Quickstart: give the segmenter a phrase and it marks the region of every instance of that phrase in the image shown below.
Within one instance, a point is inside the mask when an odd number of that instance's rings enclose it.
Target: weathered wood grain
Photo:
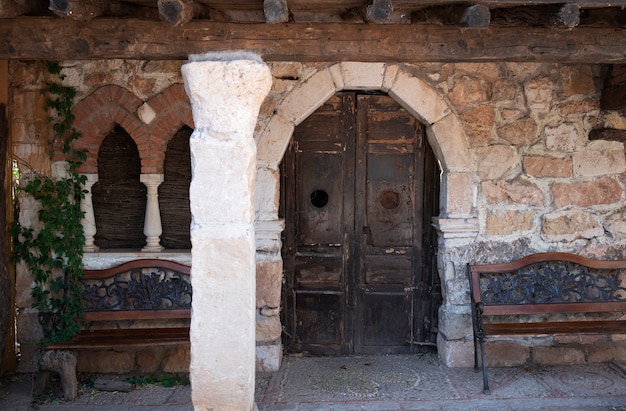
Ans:
[[[191,21],[182,27],[172,27],[160,22],[131,19],[122,20],[101,18],[86,22],[70,21],[66,19],[22,17],[3,21],[0,27],[0,59],[96,59],[107,58],[184,59],[189,55],[211,51],[247,50],[257,53],[267,61],[372,61],[395,62],[520,61],[599,63],[626,62],[626,28],[578,28],[574,30],[564,31],[538,27],[492,27],[482,30],[463,30],[459,27],[427,25],[310,24],[244,24],[198,21]]]

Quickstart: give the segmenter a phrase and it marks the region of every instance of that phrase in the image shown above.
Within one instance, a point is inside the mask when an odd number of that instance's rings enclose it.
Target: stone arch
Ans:
[[[142,168],[144,173],[162,173],[164,158],[168,143],[177,131],[184,125],[194,129],[194,125],[192,112],[189,100],[182,84],[174,84],[148,101],[145,106],[154,112],[154,121],[150,122],[149,132],[151,145],[150,156],[144,163],[142,160]]]
[[[380,90],[386,92],[402,106],[426,125],[428,138],[443,171],[442,181],[440,219],[467,220],[475,213],[472,200],[473,186],[469,143],[461,122],[444,97],[431,85],[411,72],[404,65],[379,63],[344,62],[322,68],[290,92],[280,104],[262,132],[257,136],[257,196],[255,203],[257,220],[264,221],[276,220],[278,211],[278,167],[295,128],[338,90]],[[474,231],[464,220],[461,224],[463,231]]]
[[[142,147],[147,147],[147,133],[144,125],[137,115],[137,110],[144,102],[126,89],[116,85],[107,85],[99,88],[78,103],[72,110],[75,116],[75,128],[81,135],[76,144],[76,148],[86,150],[87,158],[79,171],[85,173],[97,173],[97,161],[98,151],[103,140],[116,123],[126,130],[137,145],[143,162]]]

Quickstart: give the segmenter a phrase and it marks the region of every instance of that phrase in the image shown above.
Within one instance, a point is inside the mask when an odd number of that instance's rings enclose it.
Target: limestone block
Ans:
[[[546,241],[558,242],[559,241],[573,241],[577,239],[589,239],[604,235],[604,229],[596,217],[587,212],[579,210],[566,210],[544,215],[542,219],[541,236]]]
[[[163,358],[163,350],[156,347],[152,347],[137,351],[135,356],[135,360],[139,373],[151,373],[155,372],[160,369],[161,362]]]
[[[533,361],[540,364],[549,365],[580,364],[585,363],[585,354],[583,349],[577,347],[565,346],[541,346],[537,347],[532,347],[532,357]]]
[[[282,259],[278,259],[275,261],[257,261],[256,266],[256,308],[270,307],[275,308],[280,306],[281,298],[282,276],[283,266]]]
[[[441,166],[444,171],[454,171],[458,172],[469,171],[472,165],[469,148],[469,143],[461,122],[455,115],[449,115],[434,123],[427,131],[428,140],[439,161]]]
[[[190,347],[187,345],[181,345],[176,347],[166,350],[163,361],[163,372],[172,373],[189,373],[190,363]]]
[[[473,193],[474,187],[471,173],[455,172],[444,174],[442,181],[442,208],[448,217],[463,216],[470,216],[474,205]]]
[[[122,374],[132,372],[135,368],[135,361],[134,352],[122,351],[123,352],[108,350],[90,351],[79,351],[76,371],[85,373]]]
[[[449,94],[449,98],[459,111],[465,111],[466,106],[486,102],[489,100],[490,88],[487,83],[483,83],[482,79],[476,77],[463,74],[455,77],[451,92]]]
[[[491,138],[495,123],[495,113],[492,105],[481,105],[464,112],[459,116],[464,125],[471,146],[482,146],[487,145]]]
[[[556,209],[574,205],[584,207],[589,207],[595,205],[616,203],[621,200],[622,190],[618,181],[611,177],[603,177],[592,181],[582,182],[554,183],[552,187],[551,192]]]
[[[528,211],[504,210],[500,212],[488,213],[486,217],[486,225],[485,234],[490,235],[509,235],[518,232],[527,232],[532,230],[534,226],[534,211]]]
[[[385,63],[348,62],[340,62],[340,68],[343,80],[343,89],[360,90],[378,90],[382,88],[383,79],[385,70]]]
[[[414,116],[427,125],[435,123],[450,113],[450,109],[447,103],[439,93],[431,86],[421,79],[414,76],[406,71],[401,70],[397,74],[396,79],[393,85],[389,90],[388,94],[395,99],[408,111]]]
[[[595,98],[590,99],[571,102],[563,105],[559,107],[559,113],[562,117],[566,117],[570,115],[579,115],[598,114],[600,110],[599,103],[599,99]]]
[[[334,81],[329,70],[322,70],[317,73],[308,79],[301,85],[286,96],[279,110],[278,114],[288,120],[293,124],[298,125],[325,102],[329,98],[334,94],[336,90]]]
[[[257,167],[256,178],[256,184],[254,196],[255,220],[273,220],[278,215],[279,201],[280,196],[279,185],[280,174],[277,169],[262,167]]]
[[[519,174],[521,167],[521,157],[515,148],[507,145],[493,145],[485,147],[479,147],[475,149],[475,153],[477,164],[477,171],[478,175],[482,181],[486,180],[509,179]]]
[[[541,156],[527,156],[523,158],[523,167],[526,174],[533,177],[544,178],[544,177],[563,178],[571,177],[573,172],[572,169],[573,166],[571,157],[565,157],[561,158],[557,157]]]
[[[576,177],[598,176],[616,174],[622,174],[626,169],[626,162],[624,152],[623,143],[598,141],[589,144],[584,151],[574,153],[572,158],[574,175]]]
[[[626,212],[622,211],[610,215],[606,217],[604,225],[606,229],[610,232],[613,239],[618,241],[626,239]]]
[[[451,306],[446,306],[442,305],[439,309],[439,322],[438,324],[439,332],[444,334],[447,340],[458,340],[468,338],[473,338],[472,320],[471,317],[470,308],[466,306],[462,308]]]
[[[261,314],[262,313],[257,313],[256,320],[256,343],[264,343],[273,342],[279,340],[282,332],[280,318],[275,316],[271,317],[267,317]]]
[[[618,344],[612,343],[610,344],[602,344],[586,346],[588,352],[587,357],[587,362],[592,363],[605,363],[613,361],[622,362],[626,361],[626,344]]]
[[[537,139],[537,123],[531,118],[524,118],[504,126],[497,129],[498,136],[504,140],[509,142],[514,145],[519,146],[528,146],[533,144]]]
[[[594,81],[594,77],[590,65],[563,65],[559,68],[563,86],[562,91],[564,96],[569,97],[575,95],[586,95],[594,93],[597,91]]]
[[[576,129],[574,125],[570,123],[563,123],[556,127],[547,127],[545,130],[546,147],[550,150],[557,152],[573,152],[576,147],[576,142],[578,137]]]
[[[485,351],[486,363],[488,367],[509,367],[522,365],[527,362],[531,355],[531,349],[523,344],[510,341],[502,341],[495,339],[487,339],[485,346]]]
[[[295,126],[293,122],[278,114],[273,115],[263,131],[257,139],[257,157],[259,165],[274,169],[277,169],[283,157],[285,151],[288,145],[295,128]]]
[[[275,372],[279,370],[282,359],[282,346],[279,342],[275,344],[265,345],[257,345],[256,350],[256,371],[265,372]]]
[[[190,145],[192,156],[193,175],[189,193],[190,197],[190,206],[193,219],[192,224],[203,224],[228,221],[237,222],[254,221],[254,209],[252,201],[245,201],[246,197],[252,200],[254,193],[254,182],[256,175],[254,160],[256,153],[253,141],[249,140],[221,141],[217,139],[203,138],[196,128],[190,139]]]
[[[447,340],[442,334],[438,334],[437,345],[437,351],[439,359],[445,366],[454,368],[455,367],[473,367],[474,363],[474,346],[472,338],[465,340]]]
[[[501,180],[494,180],[483,182],[481,186],[483,194],[488,204],[500,204],[505,203],[514,204],[537,205],[543,205],[544,201],[544,193],[537,185],[527,180],[519,179],[510,182]]]
[[[395,64],[386,64],[383,82],[381,89],[382,91],[387,92],[391,89],[396,79],[397,75],[400,70],[399,65]]]
[[[280,79],[297,79],[302,75],[303,64],[299,62],[275,62],[270,64],[269,64],[271,71],[272,77]]]

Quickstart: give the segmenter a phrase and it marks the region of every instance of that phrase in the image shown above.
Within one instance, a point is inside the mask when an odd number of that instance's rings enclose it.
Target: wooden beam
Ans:
[[[458,22],[462,27],[469,28],[486,28],[489,26],[491,18],[490,9],[484,5],[480,4],[476,4],[465,8],[460,17]]]
[[[108,1],[92,0],[50,0],[50,4],[49,7],[52,12],[61,17],[68,17],[75,20],[82,21],[88,21],[105,13],[108,8]]]
[[[48,1],[44,0],[0,0],[0,18],[13,18],[24,14],[33,13],[40,13],[45,11],[48,6]]]
[[[264,12],[265,18],[267,23],[273,24],[280,23],[285,23],[289,21],[289,9],[286,0],[264,0]]]
[[[366,21],[373,23],[381,24],[387,21],[390,15],[393,10],[393,5],[391,0],[373,0],[371,5],[367,5],[365,16]]]
[[[333,23],[327,24],[240,24],[194,20],[181,27],[173,27],[157,21],[100,18],[85,22],[74,22],[66,19],[24,17],[4,20],[0,26],[0,59],[16,60],[45,59],[49,60],[126,58],[137,59],[186,59],[188,55],[217,51],[247,50],[258,54],[267,61],[333,62],[338,61],[413,62],[483,62],[492,61],[601,63],[626,63],[626,28],[579,27],[575,30],[563,31],[539,27],[491,27],[483,30],[464,30],[458,27],[432,25],[386,24],[382,25]]]
[[[185,24],[200,15],[205,7],[192,0],[158,0],[157,4],[160,18],[164,21],[173,26],[177,26]]]
[[[552,25],[557,28],[572,29],[580,24],[580,5],[572,3],[562,5],[557,13],[551,20]]]

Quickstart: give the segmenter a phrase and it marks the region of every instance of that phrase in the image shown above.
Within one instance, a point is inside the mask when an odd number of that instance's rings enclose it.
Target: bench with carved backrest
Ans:
[[[75,350],[132,347],[177,345],[189,342],[189,320],[191,316],[192,290],[190,280],[190,267],[173,261],[157,259],[142,259],[127,262],[108,269],[94,270],[84,270],[81,282],[83,287],[85,303],[83,329],[68,342],[47,344],[39,364],[42,369],[58,372],[62,380],[65,399],[72,400],[77,396],[76,361]]]
[[[468,264],[474,339],[474,367],[478,371],[478,349],[481,353],[484,393],[489,393],[484,344],[486,338],[492,336],[582,334],[626,334],[626,320],[621,319],[626,311],[626,260],[599,261],[568,253],[551,252],[535,254],[508,263],[496,264]],[[611,313],[608,317],[597,313]],[[578,314],[584,315],[584,320]]]

